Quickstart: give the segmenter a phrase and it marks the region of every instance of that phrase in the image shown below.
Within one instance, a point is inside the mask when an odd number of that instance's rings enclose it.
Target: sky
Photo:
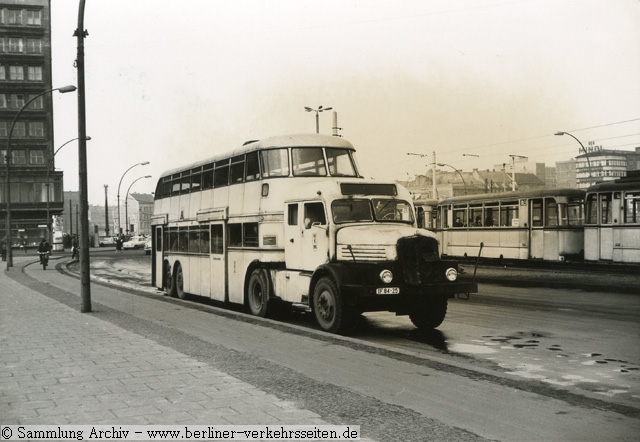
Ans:
[[[152,193],[162,172],[234,149],[246,141],[279,135],[316,132],[315,112],[305,112],[304,108],[333,107],[319,116],[321,134],[332,134],[332,113],[336,111],[340,135],[355,145],[360,170],[364,176],[384,180],[404,180],[427,171],[435,153],[437,161],[464,171],[491,169],[518,154],[551,166],[579,155],[579,143],[567,136],[553,136],[556,131],[570,132],[586,146],[590,141],[607,149],[630,150],[640,147],[640,1],[634,0],[249,0],[86,0],[84,18],[85,82],[89,204],[104,205],[106,184],[108,204],[115,206],[119,183],[121,199],[127,193]],[[78,24],[78,0],[51,0],[53,88],[77,83],[77,39],[72,36]],[[54,94],[55,148],[78,136],[78,102],[76,94]],[[65,191],[78,190],[78,153],[75,141],[61,149],[55,157],[56,168],[65,172]]]

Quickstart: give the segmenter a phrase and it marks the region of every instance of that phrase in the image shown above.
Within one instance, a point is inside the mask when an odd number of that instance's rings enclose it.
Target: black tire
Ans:
[[[188,295],[184,290],[184,275],[180,263],[176,263],[174,271],[174,278],[175,291],[179,299],[186,299]]]
[[[246,301],[246,305],[250,313],[255,316],[264,317],[266,316],[268,303],[271,292],[268,277],[263,269],[254,269],[251,274],[247,286]]]
[[[313,309],[316,320],[322,330],[332,333],[344,333],[347,329],[349,325],[349,310],[345,304],[337,286],[333,279],[329,277],[321,277],[315,286],[313,296]]]
[[[436,328],[442,323],[446,315],[448,299],[446,295],[440,295],[418,301],[409,315],[412,322],[416,327],[422,330],[428,330]]]
[[[164,285],[168,295],[172,297],[176,297],[177,295],[175,284],[175,279],[173,275],[172,269],[168,261],[164,261]]]

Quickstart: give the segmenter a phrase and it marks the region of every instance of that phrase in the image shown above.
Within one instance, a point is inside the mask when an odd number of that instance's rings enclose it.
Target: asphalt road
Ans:
[[[527,289],[481,284],[481,292],[469,301],[453,300],[444,324],[435,333],[418,334],[406,318],[380,313],[367,315],[351,337],[338,337],[319,332],[305,314],[293,315],[279,321],[255,318],[204,302],[182,301],[164,296],[148,284],[148,257],[141,252],[129,252],[116,256],[111,251],[92,253],[92,276],[103,283],[119,285],[121,294],[93,300],[111,313],[108,320],[199,358],[262,389],[303,405],[336,422],[356,422],[367,428],[368,436],[378,440],[636,440],[640,430],[640,397],[638,377],[639,297],[631,295],[570,289]],[[46,273],[51,283],[74,290],[79,281],[53,272]]]

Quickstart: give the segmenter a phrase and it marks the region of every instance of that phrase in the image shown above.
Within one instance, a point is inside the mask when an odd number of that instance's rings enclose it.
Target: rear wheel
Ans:
[[[422,299],[416,303],[409,316],[413,324],[418,328],[422,330],[428,330],[438,327],[443,321],[446,315],[448,299],[446,295],[440,295],[426,299]]]
[[[175,291],[177,295],[180,299],[186,299],[188,294],[184,291],[184,275],[181,266],[178,262],[175,266],[174,276],[175,282]]]
[[[267,313],[267,309],[270,293],[270,289],[268,277],[263,269],[254,269],[250,275],[247,288],[246,303],[252,315],[261,317],[265,317]]]
[[[343,333],[347,330],[350,315],[347,306],[346,306],[337,286],[333,279],[329,277],[321,277],[315,287],[313,298],[313,309],[316,320],[320,327],[324,330],[331,333]]]

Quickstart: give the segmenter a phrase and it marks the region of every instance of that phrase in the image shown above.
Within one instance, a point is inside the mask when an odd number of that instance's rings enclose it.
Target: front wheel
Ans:
[[[320,327],[325,331],[332,333],[343,333],[347,330],[349,316],[347,307],[336,284],[332,278],[328,277],[321,277],[315,287],[313,297],[313,309],[316,320]]]
[[[270,293],[270,289],[268,277],[262,269],[254,269],[249,278],[247,289],[246,302],[250,312],[253,316],[265,317],[267,313],[267,309]]]
[[[436,328],[442,323],[446,315],[448,299],[446,295],[440,295],[432,298],[422,299],[416,303],[409,316],[413,324],[418,328],[422,330],[427,330]]]

